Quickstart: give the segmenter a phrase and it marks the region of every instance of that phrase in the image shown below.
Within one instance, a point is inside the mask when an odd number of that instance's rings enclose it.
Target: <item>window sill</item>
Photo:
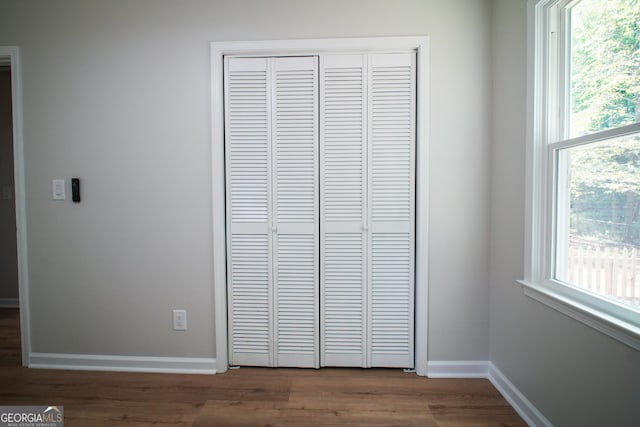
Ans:
[[[525,295],[550,307],[568,316],[609,336],[640,352],[640,328],[630,323],[610,315],[598,309],[582,303],[575,301],[543,284],[533,283],[519,279],[518,283],[522,285]]]

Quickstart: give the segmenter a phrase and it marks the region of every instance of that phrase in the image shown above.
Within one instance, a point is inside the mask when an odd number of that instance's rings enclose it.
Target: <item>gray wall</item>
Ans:
[[[493,11],[494,87],[493,112],[494,135],[492,161],[491,236],[491,361],[534,403],[555,426],[640,426],[640,353],[612,339],[525,296],[515,280],[523,278],[525,162],[526,78],[526,1],[496,0]]]
[[[23,64],[26,186],[33,350],[37,352],[202,357],[215,357],[211,247],[210,84],[209,41],[399,35],[430,35],[430,186],[429,359],[434,360],[487,360],[489,355],[489,262],[491,103],[490,2],[474,0],[348,0],[265,0],[207,1],[141,0],[131,1],[59,0],[55,2],[4,0],[0,4],[0,45],[20,45]],[[81,177],[84,200],[79,204],[51,200],[51,179]],[[188,310],[189,332],[171,331],[171,308]]]
[[[12,115],[11,73],[8,67],[0,68],[0,299],[18,300],[18,292],[16,224],[14,196]]]
[[[0,45],[20,45],[23,62],[26,186],[33,349],[38,352],[199,357],[215,357],[211,258],[210,109],[209,41],[425,34],[430,36],[430,183],[429,360],[491,360],[556,426],[640,424],[636,410],[640,391],[640,355],[632,350],[524,296],[515,281],[523,276],[525,155],[526,10],[524,0],[396,0],[392,1],[342,0],[203,1],[143,0],[130,1],[60,0],[55,2],[4,0],[0,4]],[[84,200],[79,205],[51,200],[51,179],[81,176]],[[171,332],[171,308],[188,309],[189,332]]]

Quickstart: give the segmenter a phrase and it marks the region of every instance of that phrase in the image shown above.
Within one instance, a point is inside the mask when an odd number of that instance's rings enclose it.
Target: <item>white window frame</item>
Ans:
[[[640,313],[617,301],[554,279],[556,252],[555,211],[564,207],[559,206],[556,190],[561,192],[557,177],[559,150],[640,132],[640,124],[634,124],[567,140],[568,108],[562,108],[568,105],[569,87],[567,74],[568,64],[568,44],[565,29],[569,22],[565,10],[572,2],[565,0],[528,0],[528,26],[527,43],[528,47],[527,116],[527,169],[525,217],[525,263],[524,280],[519,281],[526,295],[575,319],[635,349],[640,351]]]
[[[428,271],[428,130],[429,106],[428,102],[429,38],[425,36],[390,37],[278,40],[213,42],[211,44],[212,155],[212,200],[214,305],[215,313],[216,373],[226,372],[228,368],[227,289],[226,267],[224,130],[223,85],[223,60],[225,55],[256,56],[291,56],[318,55],[323,53],[386,52],[414,50],[416,54],[416,191],[415,260],[415,372],[422,377],[427,375],[427,325]]]

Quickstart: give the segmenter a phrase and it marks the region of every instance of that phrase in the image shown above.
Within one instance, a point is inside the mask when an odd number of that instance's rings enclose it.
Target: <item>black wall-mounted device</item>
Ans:
[[[78,203],[76,202],[80,202],[81,198],[80,197],[80,182],[79,178],[72,178],[71,181],[72,197],[72,201]]]

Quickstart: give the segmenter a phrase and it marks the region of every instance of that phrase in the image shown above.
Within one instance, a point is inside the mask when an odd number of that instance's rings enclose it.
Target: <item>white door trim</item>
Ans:
[[[415,363],[417,375],[427,375],[428,243],[428,120],[429,116],[428,93],[428,71],[429,39],[425,35],[404,37],[286,40],[225,42],[211,42],[211,62],[212,84],[211,88],[212,128],[212,210],[213,232],[213,265],[216,350],[217,372],[225,372],[228,366],[227,317],[227,300],[225,218],[225,192],[223,62],[225,55],[267,56],[290,55],[318,55],[324,53],[351,52],[398,51],[415,50],[417,55],[416,137],[417,141],[416,160],[416,256],[415,278],[416,288],[415,315]]]
[[[10,63],[11,71],[12,99],[13,116],[12,120],[13,132],[14,161],[15,199],[17,238],[18,275],[21,337],[22,365],[27,367],[31,351],[30,328],[29,285],[28,275],[26,211],[23,124],[22,111],[23,106],[20,55],[19,48],[15,46],[0,46],[0,61]]]

